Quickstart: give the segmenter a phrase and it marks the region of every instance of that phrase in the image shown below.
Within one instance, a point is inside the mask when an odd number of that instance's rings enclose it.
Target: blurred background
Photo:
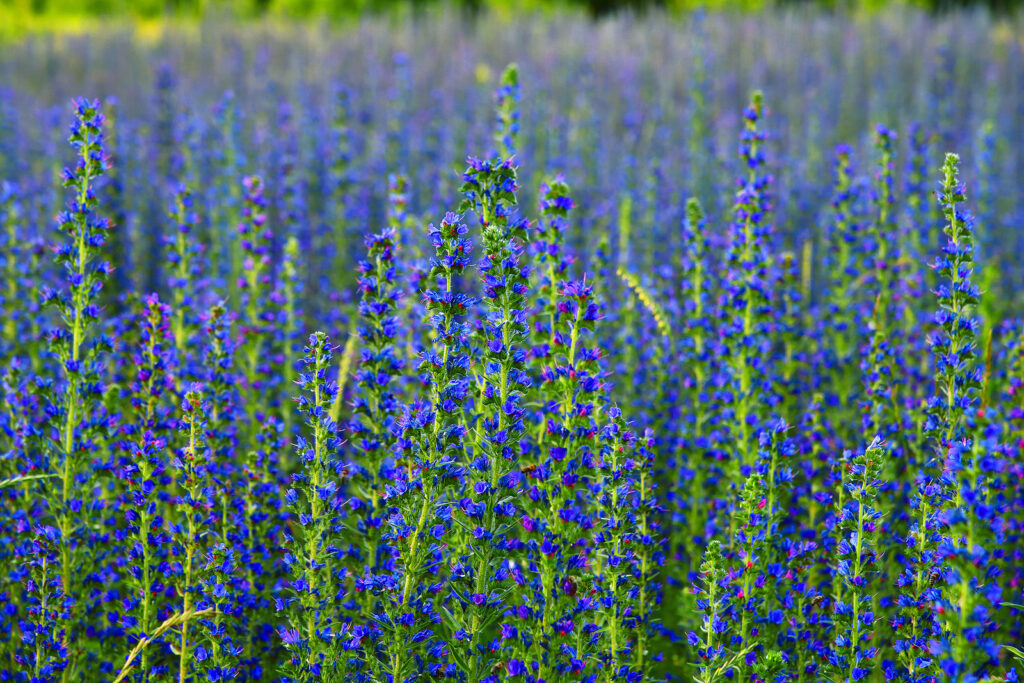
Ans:
[[[998,14],[1014,14],[1024,7],[1024,0],[517,0],[0,0],[0,34],[36,28],[73,28],[94,18],[107,19],[114,17],[138,19],[150,19],[163,17],[190,18],[221,16],[256,18],[271,15],[293,18],[314,18],[344,21],[371,14],[409,14],[453,9],[469,13],[486,12],[498,14],[574,10],[599,16],[621,11],[639,12],[656,11],[683,13],[702,9],[735,12],[757,12],[779,8],[849,12],[874,12],[894,6],[908,6],[939,13],[958,9],[976,7]]]

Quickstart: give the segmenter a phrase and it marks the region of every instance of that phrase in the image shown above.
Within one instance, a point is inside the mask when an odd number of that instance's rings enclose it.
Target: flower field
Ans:
[[[77,33],[30,33],[0,46],[0,682],[621,682],[1016,681],[1024,665],[1024,301],[1024,29],[1019,21],[966,12],[932,16],[905,9],[860,16],[777,10],[752,15],[476,17],[447,13],[337,25],[283,22],[169,24],[155,33],[116,24]]]

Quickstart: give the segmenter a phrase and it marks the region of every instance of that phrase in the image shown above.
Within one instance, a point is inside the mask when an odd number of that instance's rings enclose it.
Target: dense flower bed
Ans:
[[[1024,54],[1003,26],[965,15],[959,28],[908,14],[883,15],[867,28],[773,14],[754,21],[713,16],[666,26],[640,21],[460,25],[450,20],[412,24],[387,36],[371,22],[360,33],[241,36],[214,27],[200,49],[145,44],[121,34],[21,43],[0,58],[6,96],[0,99],[0,292],[3,407],[0,413],[0,681],[627,681],[1016,680],[1021,628],[1024,337],[1016,299],[1024,94]],[[47,101],[72,84],[119,95],[54,107]],[[508,52],[524,57],[497,77],[484,63]],[[58,144],[59,119],[70,119],[70,152]],[[768,89],[739,100],[749,77]]]

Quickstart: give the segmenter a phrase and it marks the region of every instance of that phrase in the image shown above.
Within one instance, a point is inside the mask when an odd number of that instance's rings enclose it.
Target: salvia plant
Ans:
[[[567,15],[556,33],[542,20],[416,18],[423,30],[392,32],[378,19],[307,35],[279,25],[259,39],[205,25],[225,46],[202,74],[187,54],[195,37],[167,29],[182,45],[93,34],[44,43],[34,35],[4,46],[0,67],[0,509],[0,681],[39,683],[281,681],[523,683],[1016,681],[1022,665],[1024,325],[1018,318],[1021,147],[1024,57],[1007,24],[982,15],[916,16],[909,10],[851,24],[766,11],[755,19],[706,14],[683,24],[659,14],[591,23]],[[75,73],[80,89],[116,88],[117,98],[56,106]],[[835,78],[829,41],[843,41],[845,77]],[[519,62],[498,75],[488,64],[514,49]],[[768,86],[736,112],[751,78]],[[66,155],[59,121],[72,120]],[[79,64],[104,64],[103,80]]]

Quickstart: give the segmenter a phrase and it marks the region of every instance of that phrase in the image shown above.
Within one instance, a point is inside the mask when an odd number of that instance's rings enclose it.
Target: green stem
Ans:
[[[191,612],[192,565],[195,548],[195,538],[196,534],[194,510],[189,510],[188,515],[188,531],[185,550],[186,558],[184,572],[183,595],[183,614],[187,615]],[[187,677],[189,660],[188,653],[189,648],[188,637],[188,620],[184,620],[182,624],[181,642],[179,662],[179,683],[185,683]],[[193,417],[190,426],[189,456],[194,459],[196,455],[197,443],[197,422]],[[197,487],[194,480],[194,473],[190,473],[190,477],[194,481],[190,482],[189,493],[190,504],[194,504],[197,493]]]
[[[859,591],[854,590],[852,596],[852,632],[850,646],[850,663],[849,680],[853,680],[853,671],[856,666],[856,654],[858,649],[859,631],[859,616],[860,598]],[[858,499],[858,516],[856,548],[855,552],[854,577],[859,577],[861,572],[862,552],[862,544],[864,528],[864,502]]]
[[[74,433],[77,423],[78,381],[74,376],[68,378],[67,401],[67,415],[63,433],[64,461],[62,471],[62,493],[58,524],[61,532],[62,584],[65,600],[70,600],[74,611],[74,592],[72,588],[71,517],[68,511],[68,503],[71,498],[76,471],[73,466],[74,454]],[[72,333],[71,359],[77,363],[80,359],[80,349],[84,334],[82,319],[85,303],[80,287],[74,289],[73,298],[74,311]],[[86,226],[80,217],[77,227],[77,247],[76,272],[79,277],[84,279],[87,253],[85,238]],[[89,184],[91,177],[86,163],[79,185],[78,206],[87,206]],[[63,644],[70,658],[72,623],[64,629]],[[69,664],[62,672],[62,682],[67,683],[73,667]],[[91,154],[91,145],[87,143],[84,154]]]

